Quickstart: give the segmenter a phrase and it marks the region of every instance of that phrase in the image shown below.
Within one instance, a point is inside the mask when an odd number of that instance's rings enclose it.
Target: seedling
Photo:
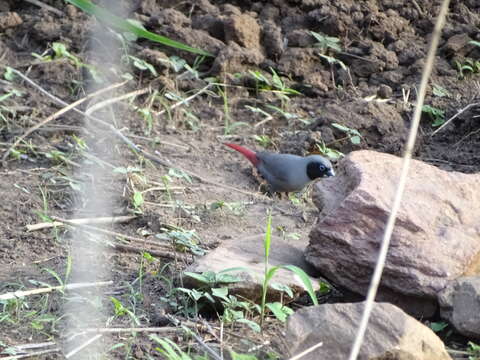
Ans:
[[[296,95],[300,95],[302,94],[298,91],[288,87],[278,74],[276,73],[274,69],[270,67],[271,74],[271,80],[259,71],[254,71],[250,70],[249,73],[254,79],[256,83],[256,89],[257,93],[261,91],[266,91],[274,93],[280,100],[282,104],[282,109],[285,108],[285,104],[290,100],[288,96]]]
[[[138,58],[128,54],[128,58],[131,60],[134,67],[142,71],[147,70],[154,76],[158,76],[158,74],[153,65],[144,60]]]
[[[331,125],[341,131],[344,132],[352,144],[356,145],[360,144],[362,136],[361,135],[359,131],[337,123],[332,123]]]
[[[460,74],[460,78],[464,78],[465,76],[465,72],[469,72],[473,74],[476,73],[480,73],[480,60],[476,60],[468,59],[468,58],[463,60],[465,61],[462,63],[458,61],[455,61],[455,65],[457,68],[457,70]]]
[[[269,148],[273,143],[272,139],[267,135],[253,135],[253,139],[261,146],[264,148]]]
[[[437,127],[441,125],[445,122],[445,111],[435,107],[433,107],[429,105],[423,105],[422,109],[422,113],[423,112],[429,115],[429,116],[433,121],[432,125],[433,127]]]
[[[480,360],[480,345],[477,344],[472,342],[473,341],[469,341],[468,344],[468,349],[467,349],[469,357],[468,356],[468,360]]]
[[[46,62],[54,60],[63,58],[67,59],[77,68],[83,67],[87,69],[92,77],[96,82],[102,82],[101,76],[98,71],[94,66],[87,64],[83,63],[78,57],[69,52],[64,44],[55,41],[52,45],[52,49],[54,53],[53,57],[49,55],[45,56],[36,54],[37,53],[32,53],[32,57],[33,56],[42,61]]]
[[[313,45],[319,48],[324,53],[331,49],[335,52],[341,52],[342,48],[340,44],[340,39],[339,39],[335,37],[331,37],[324,34],[318,33],[310,30],[310,34],[315,37],[316,41],[318,42]]]
[[[267,218],[267,226],[264,243],[265,254],[264,257],[265,265],[264,278],[262,288],[262,298],[260,308],[261,313],[260,324],[262,328],[265,316],[265,311],[267,306],[266,301],[266,297],[269,285],[269,283],[275,274],[279,269],[285,269],[294,272],[301,280],[306,290],[312,301],[315,305],[319,305],[315,295],[311,281],[307,274],[300,268],[296,266],[292,265],[269,266],[269,257],[271,245],[271,231],[272,217],[270,212]]]
[[[449,97],[451,96],[450,92],[446,89],[438,85],[434,84],[433,87],[432,92],[434,96],[441,97]]]

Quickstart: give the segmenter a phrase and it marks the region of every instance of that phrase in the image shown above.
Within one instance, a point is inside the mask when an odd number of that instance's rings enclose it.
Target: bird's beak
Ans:
[[[332,167],[331,169],[328,169],[330,170],[326,173],[327,177],[331,177],[335,176],[335,173]]]

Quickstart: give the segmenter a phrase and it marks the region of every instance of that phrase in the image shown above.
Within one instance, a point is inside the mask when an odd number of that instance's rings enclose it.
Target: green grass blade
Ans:
[[[172,40],[168,38],[143,29],[111,13],[104,8],[96,5],[87,0],[66,0],[67,2],[76,6],[85,12],[93,15],[106,24],[118,30],[131,32],[137,36],[143,38],[168,46],[193,53],[206,56],[213,57],[213,55],[206,51],[194,48],[180,42]]]
[[[269,212],[268,215],[267,223],[267,227],[264,241],[265,257],[265,263],[268,264],[268,261],[271,243],[271,227],[272,219],[271,212]]]
[[[287,269],[295,273],[300,278],[304,285],[314,305],[318,305],[318,302],[310,279],[308,275],[300,268],[296,266],[292,265],[283,265],[282,268]]]

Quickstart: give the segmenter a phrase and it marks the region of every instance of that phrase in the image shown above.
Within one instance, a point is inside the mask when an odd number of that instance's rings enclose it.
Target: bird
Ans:
[[[291,154],[276,153],[264,151],[256,152],[239,145],[231,143],[225,143],[223,144],[239,152],[247,158],[256,168],[262,177],[268,182],[270,193],[295,192],[300,192],[304,187],[315,179],[336,176],[333,167],[329,160],[319,155],[309,155],[304,157]]]

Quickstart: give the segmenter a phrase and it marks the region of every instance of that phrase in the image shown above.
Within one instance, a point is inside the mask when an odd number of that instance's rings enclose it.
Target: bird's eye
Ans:
[[[319,168],[320,171],[322,172],[326,170],[326,167],[324,165],[320,165]]]

